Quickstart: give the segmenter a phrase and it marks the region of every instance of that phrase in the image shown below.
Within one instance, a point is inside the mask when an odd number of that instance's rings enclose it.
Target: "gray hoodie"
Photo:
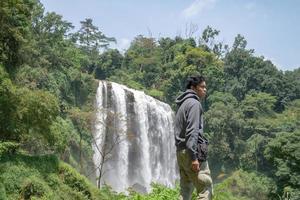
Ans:
[[[176,114],[175,121],[175,143],[178,150],[187,149],[191,156],[192,160],[196,160],[198,155],[197,147],[199,142],[207,141],[203,135],[203,110],[201,105],[200,100],[194,90],[188,89],[181,95],[175,101],[179,108]]]

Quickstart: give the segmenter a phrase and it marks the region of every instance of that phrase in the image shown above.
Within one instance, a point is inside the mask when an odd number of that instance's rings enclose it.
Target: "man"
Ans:
[[[200,100],[206,96],[206,85],[204,77],[200,76],[192,76],[187,79],[186,91],[176,99],[176,101],[178,108],[175,119],[175,142],[177,150],[177,159],[180,175],[180,200],[190,200],[195,186],[197,193],[197,200],[211,200],[212,196],[212,181],[209,168],[206,159],[207,148],[204,148],[205,153],[201,150],[208,143],[207,139],[203,135],[203,111]]]

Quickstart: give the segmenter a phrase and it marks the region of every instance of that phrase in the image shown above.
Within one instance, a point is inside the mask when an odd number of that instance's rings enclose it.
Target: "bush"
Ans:
[[[274,191],[275,185],[271,180],[271,179],[261,175],[255,173],[251,173],[240,170],[235,172],[221,183],[216,185],[214,193],[215,193],[214,200],[242,200],[240,199],[248,200],[254,200],[258,199],[263,200],[268,200],[271,192]]]
[[[4,185],[1,183],[0,184],[0,200],[6,200],[7,198],[7,197]]]
[[[48,185],[42,180],[41,180],[35,176],[31,176],[27,178],[26,178],[22,184],[20,194],[21,198],[27,200],[25,199],[30,199],[34,196],[41,198],[45,193],[49,193],[50,191],[50,189]]]
[[[20,199],[35,199],[52,200],[67,199],[84,200],[88,199],[93,200],[100,199],[100,191],[94,186],[89,183],[89,181],[70,166],[58,160],[56,156],[52,155],[42,156],[30,156],[17,154],[13,156],[9,155],[4,155],[0,165],[0,200],[5,199],[11,200]]]
[[[73,168],[66,164],[62,163],[60,163],[59,170],[60,177],[61,177],[64,183],[73,189],[83,194],[89,199],[93,198],[92,197],[92,195],[90,191],[89,190],[90,186],[85,178],[77,173]]]
[[[19,143],[13,142],[0,142],[0,156],[6,154],[12,154],[16,153],[16,152],[19,147]]]
[[[156,89],[150,89],[152,90],[148,90],[146,93],[151,96],[155,98],[160,100],[164,100],[164,93],[163,92]]]

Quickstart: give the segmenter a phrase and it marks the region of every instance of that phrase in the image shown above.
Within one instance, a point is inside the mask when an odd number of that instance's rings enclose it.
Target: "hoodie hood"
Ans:
[[[186,90],[183,94],[182,94],[176,98],[175,102],[179,107],[186,99],[190,98],[193,98],[199,101],[200,101],[200,100],[195,91],[191,89]]]

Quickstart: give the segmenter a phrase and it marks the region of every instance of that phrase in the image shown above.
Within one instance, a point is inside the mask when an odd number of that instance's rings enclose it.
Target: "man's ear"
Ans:
[[[196,88],[194,88],[196,87],[192,85],[190,88],[195,91]]]

